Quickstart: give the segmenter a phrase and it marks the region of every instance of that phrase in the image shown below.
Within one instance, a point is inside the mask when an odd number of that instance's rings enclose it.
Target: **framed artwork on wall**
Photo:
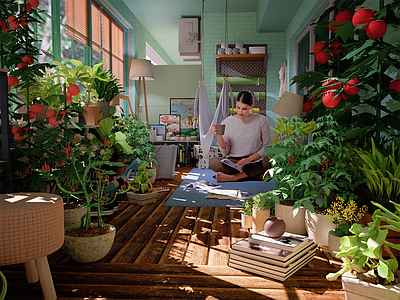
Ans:
[[[170,98],[170,115],[181,115],[180,122],[180,136],[188,136],[197,135],[193,128],[194,116],[194,104],[195,98]]]
[[[167,137],[174,136],[179,136],[180,134],[180,115],[176,114],[175,115],[171,114],[170,115],[160,114],[159,117],[159,124],[161,125],[165,125],[166,127],[166,135]]]

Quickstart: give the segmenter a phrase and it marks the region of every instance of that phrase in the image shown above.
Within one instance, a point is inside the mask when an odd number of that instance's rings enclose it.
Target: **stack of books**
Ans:
[[[311,239],[305,236],[285,232],[280,238],[272,238],[267,236],[264,230],[263,230],[233,244],[229,250],[229,259],[228,266],[281,281],[284,281],[313,259],[316,251],[317,244]]]

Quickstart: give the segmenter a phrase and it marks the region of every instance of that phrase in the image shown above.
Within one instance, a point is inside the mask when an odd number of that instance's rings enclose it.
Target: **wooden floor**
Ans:
[[[118,211],[110,216],[104,217],[104,221],[117,227],[116,239],[110,253],[101,261],[89,264],[76,263],[66,256],[65,250],[61,249],[48,257],[55,288],[59,299],[219,299],[290,299],[295,300],[310,299],[344,299],[344,292],[341,288],[340,280],[330,282],[325,279],[325,275],[340,267],[340,262],[331,258],[327,248],[319,248],[315,259],[284,282],[257,276],[228,267],[228,249],[231,244],[247,236],[248,232],[240,226],[240,213],[237,209],[221,208],[164,207],[163,204],[192,168],[177,168],[174,179],[166,180],[171,191],[160,193],[156,204],[138,206],[121,200]],[[39,282],[31,284],[26,282],[23,264],[1,267],[8,281],[8,291],[6,299],[43,299]]]

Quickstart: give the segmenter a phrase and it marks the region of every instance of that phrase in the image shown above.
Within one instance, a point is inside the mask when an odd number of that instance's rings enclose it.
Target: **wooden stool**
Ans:
[[[45,300],[52,300],[57,298],[47,258],[48,255],[56,251],[63,245],[64,239],[64,224],[63,203],[62,199],[59,195],[44,193],[16,193],[12,194],[0,194],[0,266],[13,264],[24,263],[28,282],[32,283],[40,280],[41,287]]]

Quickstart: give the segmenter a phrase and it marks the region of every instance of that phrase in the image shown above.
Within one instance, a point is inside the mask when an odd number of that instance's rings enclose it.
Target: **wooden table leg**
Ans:
[[[47,258],[47,256],[45,256],[35,260],[42,290],[43,294],[45,300],[56,300],[57,298],[49,266]]]
[[[27,281],[29,283],[34,283],[38,281],[39,281],[39,279],[36,265],[34,260],[29,261],[24,263],[26,275]]]

